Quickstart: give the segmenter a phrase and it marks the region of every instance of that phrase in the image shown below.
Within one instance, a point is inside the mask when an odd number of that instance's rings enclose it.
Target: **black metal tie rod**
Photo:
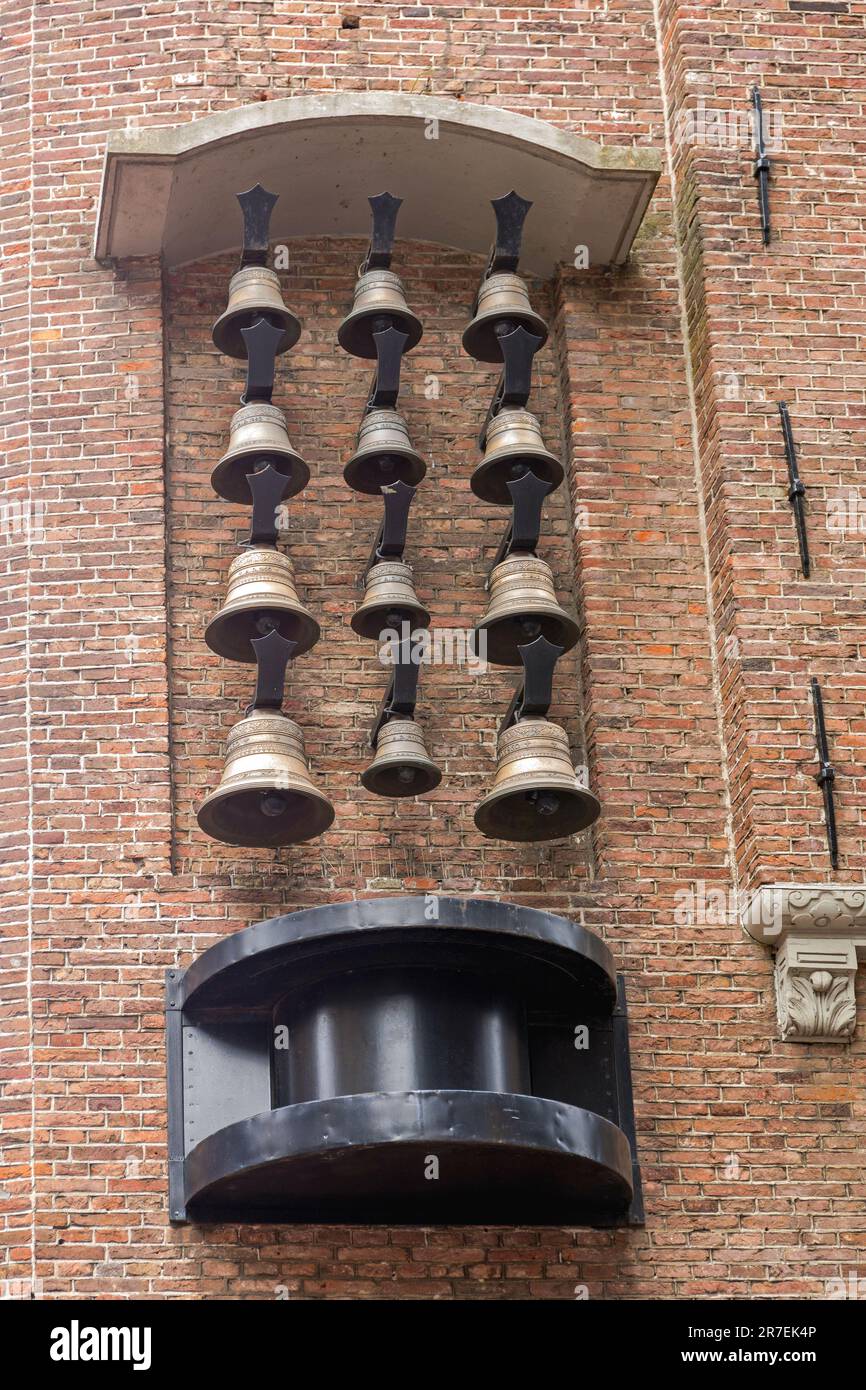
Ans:
[[[787,405],[780,401],[779,406],[789,477],[788,499],[791,504],[794,514],[803,576],[808,578],[810,574],[810,559],[805,517],[804,501],[806,490],[800,477],[790,418]]]
[[[818,680],[813,677],[811,683],[819,764],[819,771],[815,776],[823,796],[828,845],[832,869],[838,868],[838,843],[834,801],[834,792],[835,770],[830,760],[821,689]]]
[[[762,103],[759,89],[755,87],[752,92],[755,155],[754,176],[757,180],[763,244],[767,246],[770,242],[769,180],[770,176],[770,161],[765,148]]]

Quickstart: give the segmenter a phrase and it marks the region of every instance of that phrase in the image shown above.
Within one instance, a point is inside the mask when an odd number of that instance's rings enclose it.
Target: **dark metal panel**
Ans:
[[[271,1102],[269,1027],[267,1023],[217,1024],[190,1023],[183,1019],[183,1152],[188,1153],[201,1141],[216,1131],[268,1108]]]
[[[638,1157],[631,1071],[625,978],[621,973],[617,978],[617,1003],[612,1022],[617,1093],[618,1124],[626,1136],[631,1151],[633,1195],[628,1214],[629,1224],[642,1225],[645,1219],[641,1178]]]
[[[183,1095],[184,1091],[182,1046],[182,1013],[177,1001],[179,993],[178,984],[181,972],[169,969],[166,973],[166,1047],[169,1211],[171,1220],[186,1220],[184,1173]]]

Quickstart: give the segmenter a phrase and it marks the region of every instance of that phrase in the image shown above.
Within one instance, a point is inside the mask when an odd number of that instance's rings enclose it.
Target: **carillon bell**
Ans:
[[[317,790],[311,779],[300,726],[282,714],[271,711],[255,710],[237,723],[228,735],[225,766],[219,786],[206,798],[198,813],[198,824],[207,835],[228,844],[252,847],[277,847],[305,842],[323,833],[333,822],[335,811],[327,797]]]
[[[507,728],[499,737],[496,775],[491,790],[477,806],[474,817],[477,828],[488,838],[520,842],[544,841],[567,837],[585,829],[597,819],[601,808],[595,796],[579,783],[572,764],[567,734],[561,727],[541,718],[525,718]]]
[[[538,420],[528,410],[504,408],[494,417],[487,429],[483,458],[471,476],[471,490],[481,499],[500,505],[511,506],[513,499],[506,485],[529,471],[550,484],[552,490],[559,486],[564,475],[561,463],[544,445]]]
[[[211,650],[229,660],[254,663],[257,657],[250,641],[275,629],[286,639],[297,643],[294,657],[307,651],[319,640],[320,625],[302,604],[295,588],[293,567],[289,557],[274,548],[263,546],[245,550],[232,561],[229,570],[226,602],[206,629],[205,640]]]
[[[243,360],[248,355],[240,330],[251,327],[257,319],[263,318],[277,328],[282,328],[284,333],[276,348],[278,356],[292,348],[301,336],[301,322],[283,303],[279,277],[275,271],[260,265],[247,265],[235,273],[230,280],[228,306],[213,326],[212,339],[217,348],[227,356]]]
[[[421,322],[407,306],[401,279],[388,269],[369,269],[356,280],[352,309],[340,325],[337,336],[340,346],[351,355],[366,359],[375,359],[377,355],[373,334],[392,327],[409,336],[403,351],[408,352],[419,342],[423,331]]]
[[[464,351],[477,360],[496,364],[503,361],[496,330],[509,332],[521,326],[529,333],[540,338],[539,349],[548,339],[548,329],[544,320],[532,309],[526,285],[520,276],[507,272],[493,274],[483,281],[479,289],[475,314],[464,332],[462,340]]]
[[[405,420],[393,409],[377,409],[364,416],[358,435],[356,451],[344,468],[344,480],[353,490],[369,495],[380,496],[382,487],[400,481],[414,487],[426,474],[426,465],[422,457],[411,445]]]
[[[521,657],[518,648],[540,636],[567,651],[575,645],[579,636],[579,626],[557,602],[552,573],[548,565],[537,556],[519,553],[510,555],[492,570],[490,585],[490,601],[485,617],[475,627],[474,646],[476,653],[493,663],[509,666],[521,666]],[[486,633],[486,648],[480,636]]]
[[[306,486],[310,476],[309,469],[303,459],[293,448],[290,442],[283,413],[278,407],[262,402],[252,402],[236,411],[231,421],[229,447],[211,475],[211,484],[218,495],[229,501],[249,505],[252,497],[246,476],[265,461],[288,479],[283,498],[295,496]]]
[[[351,627],[358,635],[373,640],[378,640],[385,629],[396,629],[401,635],[401,624],[406,621],[416,628],[426,628],[430,621],[430,613],[419,601],[414,590],[412,568],[403,561],[384,560],[372,565],[365,578],[365,598],[351,618]]]
[[[383,725],[378,734],[374,759],[361,775],[361,782],[366,789],[380,796],[396,798],[417,796],[432,790],[439,785],[443,774],[427,753],[421,729],[412,718],[393,718]]]

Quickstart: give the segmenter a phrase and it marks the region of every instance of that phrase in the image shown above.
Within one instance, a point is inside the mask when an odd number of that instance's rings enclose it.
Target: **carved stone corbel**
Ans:
[[[775,984],[780,1035],[788,1041],[845,1041],[853,1035],[856,1023],[855,978],[858,962],[866,959],[866,888],[825,884],[803,885],[779,884],[760,887],[751,896],[741,918],[748,935],[775,950]]]

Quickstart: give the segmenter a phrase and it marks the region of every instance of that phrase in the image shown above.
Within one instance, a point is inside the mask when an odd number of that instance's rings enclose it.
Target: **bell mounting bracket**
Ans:
[[[255,653],[258,671],[255,693],[252,703],[245,713],[249,714],[253,709],[280,709],[284,698],[286,672],[288,663],[297,647],[298,643],[285,638],[274,628],[265,635],[250,640]]]
[[[485,448],[489,426],[504,406],[526,407],[532,388],[532,369],[534,357],[543,342],[542,337],[529,333],[522,325],[512,329],[505,319],[501,325],[497,324],[495,331],[503,358],[504,368],[487,412],[478,440],[480,450]],[[502,333],[498,332],[500,325],[505,329]]]
[[[279,196],[264,189],[259,183],[252,188],[236,195],[242,211],[244,227],[241,267],[266,265],[269,246],[269,231],[271,215]]]
[[[364,409],[364,416],[376,409],[395,408],[399,394],[402,358],[409,335],[399,330],[386,314],[380,317],[384,326],[372,334],[377,356],[377,363]]]
[[[393,252],[397,216],[403,200],[386,192],[368,198],[372,214],[372,223],[370,243],[359,273],[363,274],[372,269],[389,269]]]
[[[524,224],[532,202],[523,198],[513,190],[506,195],[491,200],[497,226],[495,241],[490,253],[484,279],[495,273],[516,271],[520,257]]]
[[[524,670],[524,680],[516,690],[500,727],[500,734],[525,717],[546,717],[552,702],[552,686],[554,669],[565,648],[549,642],[543,635],[533,641],[518,647]]]
[[[383,504],[383,518],[378,529],[364,572],[364,579],[374,565],[385,559],[399,560],[404,553],[407,536],[409,510],[417,489],[400,480],[393,483],[382,486]]]
[[[270,323],[264,318],[260,318],[251,326],[240,330],[245,344],[247,355],[247,371],[245,388],[241,398],[241,404],[246,405],[255,402],[271,402],[274,386],[277,348],[284,335],[284,330]]]
[[[278,510],[289,481],[288,477],[274,468],[268,460],[262,459],[254,472],[247,473],[247,480],[252,496],[253,504],[248,544],[254,546],[275,546],[278,534]]]
[[[417,691],[421,663],[412,660],[412,646],[411,637],[400,640],[397,659],[393,667],[392,675],[371,728],[370,745],[375,750],[381,729],[390,720],[396,718],[413,719],[417,701]]]
[[[487,576],[486,588],[489,589],[493,570],[510,555],[516,553],[535,554],[539,540],[544,499],[552,490],[552,484],[528,470],[520,477],[506,482],[512,498],[512,519],[505,531]]]

